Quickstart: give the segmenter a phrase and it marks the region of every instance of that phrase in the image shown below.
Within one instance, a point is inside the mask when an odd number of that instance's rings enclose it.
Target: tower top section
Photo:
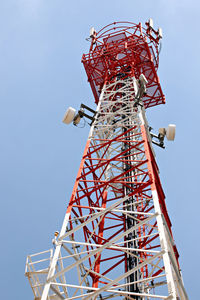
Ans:
[[[82,61],[84,65],[92,91],[97,105],[101,91],[105,83],[110,83],[121,78],[134,77],[138,79],[141,74],[144,74],[148,82],[147,85],[147,92],[143,99],[145,108],[147,108],[165,103],[165,98],[161,88],[157,72],[159,61],[159,53],[160,41],[162,37],[162,31],[160,28],[156,31],[153,27],[153,23],[152,19],[145,23],[146,27],[142,27],[141,23],[137,24],[129,22],[115,22],[104,27],[100,31],[96,32],[94,28],[90,28],[90,34],[91,46],[88,54],[83,54]]]

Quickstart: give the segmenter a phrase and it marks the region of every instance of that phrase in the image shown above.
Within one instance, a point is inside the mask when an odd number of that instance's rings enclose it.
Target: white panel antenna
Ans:
[[[152,29],[153,27],[153,19],[151,17],[149,20],[149,25]]]
[[[158,30],[158,34],[159,38],[163,38],[163,35],[162,28],[159,27]]]
[[[93,26],[92,28],[91,26],[90,31],[90,37],[92,38],[96,32]]]

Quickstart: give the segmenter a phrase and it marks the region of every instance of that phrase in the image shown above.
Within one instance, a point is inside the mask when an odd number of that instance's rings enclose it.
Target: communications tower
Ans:
[[[175,125],[171,125],[167,128],[159,128],[159,135],[153,134],[148,124],[145,114],[145,109],[165,103],[165,98],[162,91],[157,73],[159,58],[159,47],[162,36],[162,29],[153,29],[153,23],[151,18],[143,28],[141,24],[136,24],[128,22],[115,22],[96,32],[93,27],[90,31],[91,46],[88,54],[83,55],[82,59],[94,97],[97,106],[96,111],[82,104],[78,112],[69,107],[63,121],[68,124],[72,121],[76,125],[84,118],[90,119],[90,130],[72,193],[60,232],[56,232],[53,241],[54,249],[27,256],[26,273],[32,288],[35,300],[85,299],[127,299],[144,300],[161,299],[184,300],[188,299],[183,283],[178,260],[178,253],[174,241],[171,229],[171,224],[165,202],[165,197],[159,177],[159,171],[156,162],[152,142],[163,148],[165,135],[170,141],[174,139]]]

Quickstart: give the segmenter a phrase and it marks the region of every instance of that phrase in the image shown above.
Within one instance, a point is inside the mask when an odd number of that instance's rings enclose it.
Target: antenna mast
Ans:
[[[53,242],[55,249],[27,256],[26,273],[32,288],[35,299],[47,300],[68,299],[133,299],[140,300],[163,299],[184,300],[188,299],[182,280],[178,259],[178,253],[173,238],[170,219],[167,212],[165,197],[159,177],[159,172],[152,145],[152,139],[156,137],[159,141],[158,145],[163,147],[163,142],[165,134],[170,139],[174,138],[175,129],[174,125],[170,125],[168,129],[161,128],[158,137],[150,132],[145,113],[146,109],[165,103],[165,98],[162,91],[157,73],[159,58],[159,46],[162,35],[162,29],[154,30],[152,18],[143,26],[128,22],[115,22],[105,27],[98,32],[91,28],[90,33],[91,44],[89,53],[83,55],[82,59],[94,97],[97,107],[91,122],[91,127],[72,193],[60,233],[56,232]],[[64,120],[67,124],[73,120],[75,125],[84,114],[84,104],[76,117],[74,108],[69,108]]]

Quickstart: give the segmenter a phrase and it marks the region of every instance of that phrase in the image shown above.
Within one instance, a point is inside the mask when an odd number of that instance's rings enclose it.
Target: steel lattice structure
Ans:
[[[31,285],[35,299],[108,299],[112,298],[145,300],[150,299],[188,299],[183,284],[178,261],[178,254],[172,235],[171,224],[166,207],[164,194],[159,177],[159,173],[154,154],[149,128],[145,114],[145,109],[165,102],[157,74],[159,35],[147,24],[147,29],[142,29],[141,24],[123,23],[113,23],[92,36],[91,46],[89,54],[83,56],[83,61],[94,96],[97,107],[95,118],[91,128],[72,193],[59,236],[54,239],[55,250],[44,251],[27,257],[26,273]],[[148,81],[146,94],[138,100],[138,78],[143,73]]]

